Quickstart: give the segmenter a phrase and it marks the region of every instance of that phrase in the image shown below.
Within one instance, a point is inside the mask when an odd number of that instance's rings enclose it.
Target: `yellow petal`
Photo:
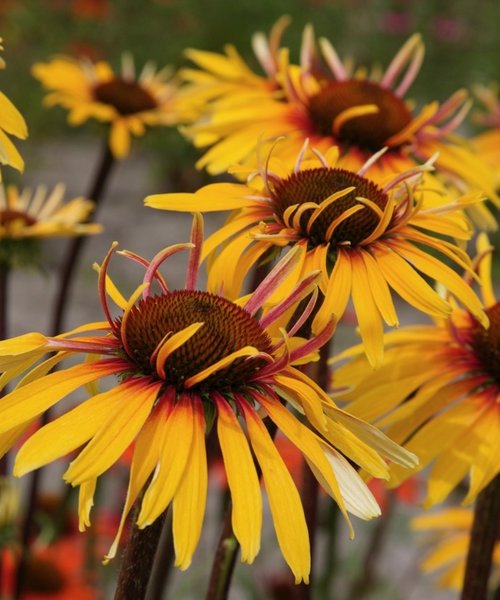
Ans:
[[[172,410],[162,432],[163,437],[161,445],[159,460],[152,481],[144,495],[141,509],[137,523],[140,528],[150,525],[169,505],[175,494],[187,467],[189,469],[188,460],[192,447],[194,418],[192,402],[188,395],[183,395]]]
[[[0,432],[4,432],[33,418],[42,413],[54,404],[81,386],[105,376],[118,372],[117,361],[111,360],[104,360],[75,366],[65,370],[52,373],[38,380],[32,382],[6,395],[0,404]]]
[[[94,478],[81,483],[79,490],[78,508],[79,522],[79,531],[83,532],[86,528],[90,526],[90,512],[94,503],[94,495],[98,479]]]
[[[117,533],[111,546],[104,559],[104,565],[115,557],[126,520],[131,509],[151,474],[158,461],[163,428],[168,417],[170,407],[165,405],[160,401],[146,421],[137,438],[134,449],[126,498]]]
[[[267,430],[261,420],[252,408],[245,401],[238,404],[244,415],[252,447],[260,465],[268,497],[279,546],[286,561],[294,574],[296,583],[308,583],[310,570],[310,556],[309,535],[299,494],[292,479]]]
[[[262,500],[259,482],[247,440],[233,411],[224,398],[216,396],[217,410],[217,431],[233,505],[232,514],[232,527],[236,538],[241,546],[241,558],[243,562],[252,563],[260,548],[260,542],[262,523]]]
[[[199,399],[193,400],[194,407],[194,417],[193,438],[190,455],[188,460],[189,464],[175,494],[173,501],[173,536],[176,560],[174,564],[182,570],[187,569],[191,563],[192,557],[200,537],[205,510],[207,491],[207,460],[205,446],[205,423],[202,404]]]
[[[246,346],[234,352],[233,352],[227,356],[222,358],[212,365],[201,371],[195,375],[185,380],[184,385],[186,389],[190,388],[204,380],[214,373],[227,367],[237,359],[243,357],[251,357],[261,354],[259,350],[252,346]]]
[[[120,409],[100,429],[75,460],[70,465],[64,475],[64,479],[74,485],[78,484],[90,478],[97,477],[110,467],[119,458],[134,439],[150,413],[159,391],[161,382],[146,384],[140,380],[130,380],[121,385],[122,402]]]

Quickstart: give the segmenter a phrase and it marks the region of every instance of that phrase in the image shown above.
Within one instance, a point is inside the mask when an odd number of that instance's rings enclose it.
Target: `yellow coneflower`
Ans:
[[[49,192],[46,186],[40,185],[34,191],[26,187],[21,191],[15,186],[11,185],[6,187],[0,185],[0,261],[11,266],[18,266],[30,263],[37,259],[36,244],[38,240],[47,238],[85,235],[100,233],[102,229],[101,225],[86,223],[94,205],[91,201],[80,198],[76,198],[67,202],[63,202],[65,187],[61,184],[55,186],[53,190]]]
[[[68,120],[71,125],[79,125],[89,119],[94,119],[110,124],[109,146],[114,156],[119,159],[127,156],[130,150],[130,137],[143,135],[147,126],[170,126],[178,124],[189,111],[184,103],[178,102],[177,87],[171,80],[171,74],[168,68],[157,71],[152,63],[147,63],[137,77],[133,60],[129,54],[124,54],[122,62],[122,72],[116,75],[109,64],[103,61],[92,63],[87,60],[77,60],[66,56],[57,57],[46,63],[36,63],[32,69],[33,74],[50,92],[44,100],[47,106],[60,105],[69,110]]]
[[[491,280],[491,247],[483,233],[478,239],[478,265],[484,309],[491,325],[487,328],[469,311],[455,307],[448,321],[437,319],[435,325],[409,326],[385,336],[386,353],[382,367],[373,373],[362,355],[362,347],[355,347],[336,357],[336,361],[350,360],[335,370],[334,387],[339,390],[333,397],[346,404],[349,412],[380,427],[394,439],[419,456],[421,469],[429,465],[427,507],[445,499],[464,478],[469,478],[469,490],[464,502],[472,502],[480,491],[500,472],[500,344],[500,303],[496,301]],[[405,479],[405,474],[396,466],[390,483],[395,486]]]
[[[253,161],[258,140],[272,141],[284,135],[290,142],[280,150],[284,158],[293,159],[307,137],[322,153],[335,144],[340,147],[344,167],[356,170],[375,152],[387,146],[390,150],[377,167],[383,177],[389,173],[398,173],[428,159],[438,151],[439,155],[436,165],[438,172],[463,181],[470,187],[478,188],[497,201],[494,186],[494,174],[455,131],[472,105],[464,90],[458,91],[442,104],[432,100],[417,112],[404,98],[419,72],[424,56],[424,44],[417,33],[405,43],[384,71],[362,67],[356,68],[341,60],[331,43],[325,38],[319,39],[319,51],[311,25],[304,28],[300,65],[289,64],[289,49],[275,46],[273,62],[277,68],[272,80],[278,83],[279,95],[272,86],[266,97],[262,94],[256,103],[252,95],[245,104],[239,91],[234,92],[237,100],[232,107],[229,93],[224,94],[220,102],[209,97],[199,122],[185,130],[197,147],[210,147],[199,161],[198,166],[212,173],[220,173],[233,163],[248,160]],[[201,67],[198,78],[218,76],[222,83],[225,79],[208,60]]]
[[[432,549],[428,551],[421,563],[421,568],[424,573],[429,573],[437,571],[441,572],[438,581],[438,586],[448,588],[458,591],[462,589],[464,577],[466,558],[470,540],[470,533],[474,515],[471,508],[448,508],[437,512],[418,516],[412,519],[411,524],[412,529],[427,534],[429,545],[432,544]],[[500,578],[500,540],[496,545],[493,555],[492,580],[498,582]]]
[[[326,492],[334,498],[347,519],[347,510],[365,519],[380,514],[375,500],[344,454],[376,476],[388,477],[388,467],[383,457],[413,467],[416,458],[390,441],[377,430],[338,409],[328,396],[295,365],[317,360],[317,350],[333,334],[333,320],[308,341],[295,335],[297,329],[314,307],[314,295],[297,322],[286,333],[283,317],[288,309],[313,293],[318,273],[309,274],[283,301],[264,311],[260,310],[301,256],[299,248],[283,258],[252,294],[233,301],[217,293],[196,290],[203,225],[198,215],[194,221],[190,243],[166,247],[150,261],[127,251],[121,253],[145,268],[144,279],[128,299],[119,292],[107,273],[114,244],[99,269],[98,289],[106,321],[89,324],[51,339],[36,332],[0,342],[0,367],[3,385],[23,372],[21,383],[0,402],[0,453],[7,450],[37,416],[76,389],[114,374],[119,382],[88,399],[34,433],[20,448],[13,471],[19,476],[83,447],[64,474],[65,481],[80,486],[80,527],[89,523],[89,514],[97,478],[110,468],[135,439],[128,492],[119,531],[107,558],[114,556],[126,516],[144,488],[137,524],[142,528],[151,524],[171,503],[177,567],[188,568],[201,532],[207,494],[206,428],[215,423],[233,504],[232,522],[235,535],[241,545],[243,561],[252,562],[259,550],[262,519],[261,489],[250,449],[260,465],[280,548],[297,581],[308,580],[310,565],[308,532],[298,491],[266,428],[266,416],[299,448]],[[170,291],[158,268],[170,256],[183,249],[191,249],[185,288]],[[83,362],[47,375],[51,368],[65,358],[83,355]],[[287,401],[306,417],[306,425],[282,404]],[[119,316],[113,316],[108,296],[119,306]],[[56,354],[33,367],[47,353]],[[279,324],[279,338],[270,336]]]
[[[224,247],[212,260],[212,276],[224,282],[224,287],[236,295],[241,285],[241,266],[250,267],[267,251],[297,245],[305,250],[303,262],[296,274],[300,279],[318,268],[322,275],[320,284],[325,300],[314,321],[314,331],[321,329],[334,314],[339,320],[352,298],[367,356],[373,365],[381,364],[383,354],[383,320],[392,327],[399,324],[390,291],[390,287],[414,307],[428,314],[444,316],[451,312],[451,306],[432,289],[419,272],[448,286],[482,323],[486,321],[480,302],[470,289],[452,269],[425,249],[436,251],[467,268],[471,259],[452,241],[444,241],[440,235],[467,240],[472,232],[459,208],[479,197],[471,194],[457,203],[437,190],[419,187],[419,171],[430,169],[428,165],[388,179],[382,187],[364,175],[376,160],[376,154],[357,172],[338,167],[338,148],[331,148],[324,157],[318,151],[306,158],[306,144],[299,154],[293,169],[271,155],[259,172],[250,175],[247,184],[223,183],[205,186],[193,194],[162,194],[148,197],[145,205],[166,210],[203,212],[233,210],[228,222],[207,240],[204,256],[211,255],[224,241]]]

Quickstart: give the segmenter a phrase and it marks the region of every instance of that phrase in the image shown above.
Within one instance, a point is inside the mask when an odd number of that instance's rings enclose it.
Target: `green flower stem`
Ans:
[[[206,600],[223,600],[227,599],[237,556],[239,551],[239,544],[234,535],[232,528],[232,503],[229,503],[224,521],[223,527],[216,551],[209,584],[206,596]]]
[[[495,544],[500,534],[500,475],[497,475],[481,492],[477,497],[473,523],[471,532],[463,586],[461,600],[486,600],[488,593],[488,581],[492,564],[492,557]]]
[[[135,523],[140,507],[142,496],[135,505],[132,531],[124,553],[118,578],[114,600],[145,600],[147,590],[166,515],[166,510],[152,524],[140,530]]]
[[[53,336],[60,333],[67,306],[68,295],[76,270],[76,265],[87,238],[86,236],[79,236],[74,238],[62,269],[56,301],[53,314],[51,331]],[[42,468],[34,471],[29,482],[27,506],[21,534],[21,554],[16,577],[15,600],[19,600],[23,590],[27,557],[33,528],[34,516],[40,483]],[[95,205],[91,220],[96,216],[99,203],[103,196],[115,160],[109,148],[106,139],[106,145],[102,155],[87,197],[93,201]],[[40,428],[49,422],[51,410],[47,410],[40,419]]]

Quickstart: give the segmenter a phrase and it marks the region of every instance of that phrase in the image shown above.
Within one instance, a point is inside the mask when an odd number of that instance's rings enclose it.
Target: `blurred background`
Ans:
[[[454,90],[500,79],[500,4],[495,0],[330,0],[181,0],[0,0],[0,34],[4,39],[7,70],[0,72],[0,87],[25,116],[31,133],[27,141],[16,143],[26,162],[25,174],[19,175],[11,169],[3,169],[4,180],[24,185],[67,183],[67,198],[86,194],[106,133],[93,121],[77,129],[68,127],[64,109],[42,109],[43,90],[30,74],[31,65],[61,53],[106,60],[119,69],[122,51],[131,51],[139,68],[147,61],[176,68],[187,64],[182,51],[189,47],[220,52],[226,43],[234,44],[252,67],[258,68],[251,50],[251,35],[258,30],[268,32],[277,18],[288,13],[293,20],[284,37],[284,44],[291,48],[292,59],[298,60],[301,34],[305,23],[312,23],[317,34],[328,37],[342,56],[351,55],[358,64],[387,64],[406,39],[417,30],[422,34],[426,47],[424,66],[409,93],[419,105],[434,99],[444,101]],[[89,268],[93,261],[101,261],[112,239],[148,258],[166,245],[188,239],[190,215],[169,215],[142,207],[144,196],[164,191],[192,191],[210,180],[193,166],[199,153],[174,129],[154,128],[141,140],[134,139],[132,155],[116,166],[99,217],[107,233],[90,240],[81,261],[81,272],[74,289],[65,329],[101,318],[96,291],[96,274]],[[371,588],[358,592],[349,583],[359,578],[377,523],[356,523],[357,539],[349,543],[344,523],[338,523],[338,547],[319,550],[336,554],[335,598],[343,600],[446,600],[456,598],[456,594],[435,590],[431,578],[424,578],[417,568],[421,552],[408,524],[410,516],[419,513],[420,485],[417,481],[384,529],[385,544],[376,552],[377,563]],[[67,246],[51,241],[46,249],[45,276],[16,272],[10,291],[13,306],[9,335],[17,335],[31,330],[46,331],[57,269]],[[232,600],[293,598],[284,566],[277,556],[275,538],[266,530],[263,550],[253,568],[238,566]],[[187,599],[203,597],[217,532],[209,525],[189,573],[175,576],[172,598]],[[126,291],[135,287],[139,272],[128,265],[111,268],[117,285]],[[112,587],[112,567],[104,571],[93,554],[92,571],[101,588]],[[62,493],[61,466],[43,481],[48,494]],[[345,326],[334,347],[341,349],[356,339],[351,327]],[[210,233],[222,222],[222,216],[209,215],[205,226]],[[116,481],[122,491],[128,466],[116,467]],[[474,126],[469,118],[464,132],[473,134]],[[332,515],[326,510],[323,515],[326,527]],[[318,591],[317,599],[328,600],[329,595]],[[178,283],[186,266],[179,265]],[[413,312],[406,320],[418,318]]]

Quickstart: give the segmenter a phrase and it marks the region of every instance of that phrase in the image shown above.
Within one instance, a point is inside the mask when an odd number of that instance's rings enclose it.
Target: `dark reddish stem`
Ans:
[[[84,246],[86,236],[79,236],[72,239],[69,251],[62,266],[57,295],[53,313],[51,331],[52,335],[56,335],[61,332],[61,328],[64,320],[69,292],[76,272],[76,266]],[[33,527],[37,500],[42,470],[40,469],[33,472],[28,489],[28,498],[25,519],[22,526],[21,543],[21,554],[16,577],[15,600],[19,600],[22,594],[25,576],[26,564]],[[115,161],[106,141],[106,145],[103,152],[87,197],[94,202],[95,207],[89,222],[95,219],[100,202],[103,197],[110,174],[114,165]],[[50,421],[50,410],[47,410],[40,419],[40,428]]]
[[[135,523],[140,506],[140,499],[136,503],[134,519],[129,541],[126,546],[118,578],[114,600],[144,600],[153,568],[155,558],[165,519],[166,511],[151,524],[143,529],[139,529]]]
[[[486,600],[488,593],[488,584],[492,563],[493,551],[500,532],[500,475],[497,475],[481,492],[477,498],[470,538],[461,600]]]

